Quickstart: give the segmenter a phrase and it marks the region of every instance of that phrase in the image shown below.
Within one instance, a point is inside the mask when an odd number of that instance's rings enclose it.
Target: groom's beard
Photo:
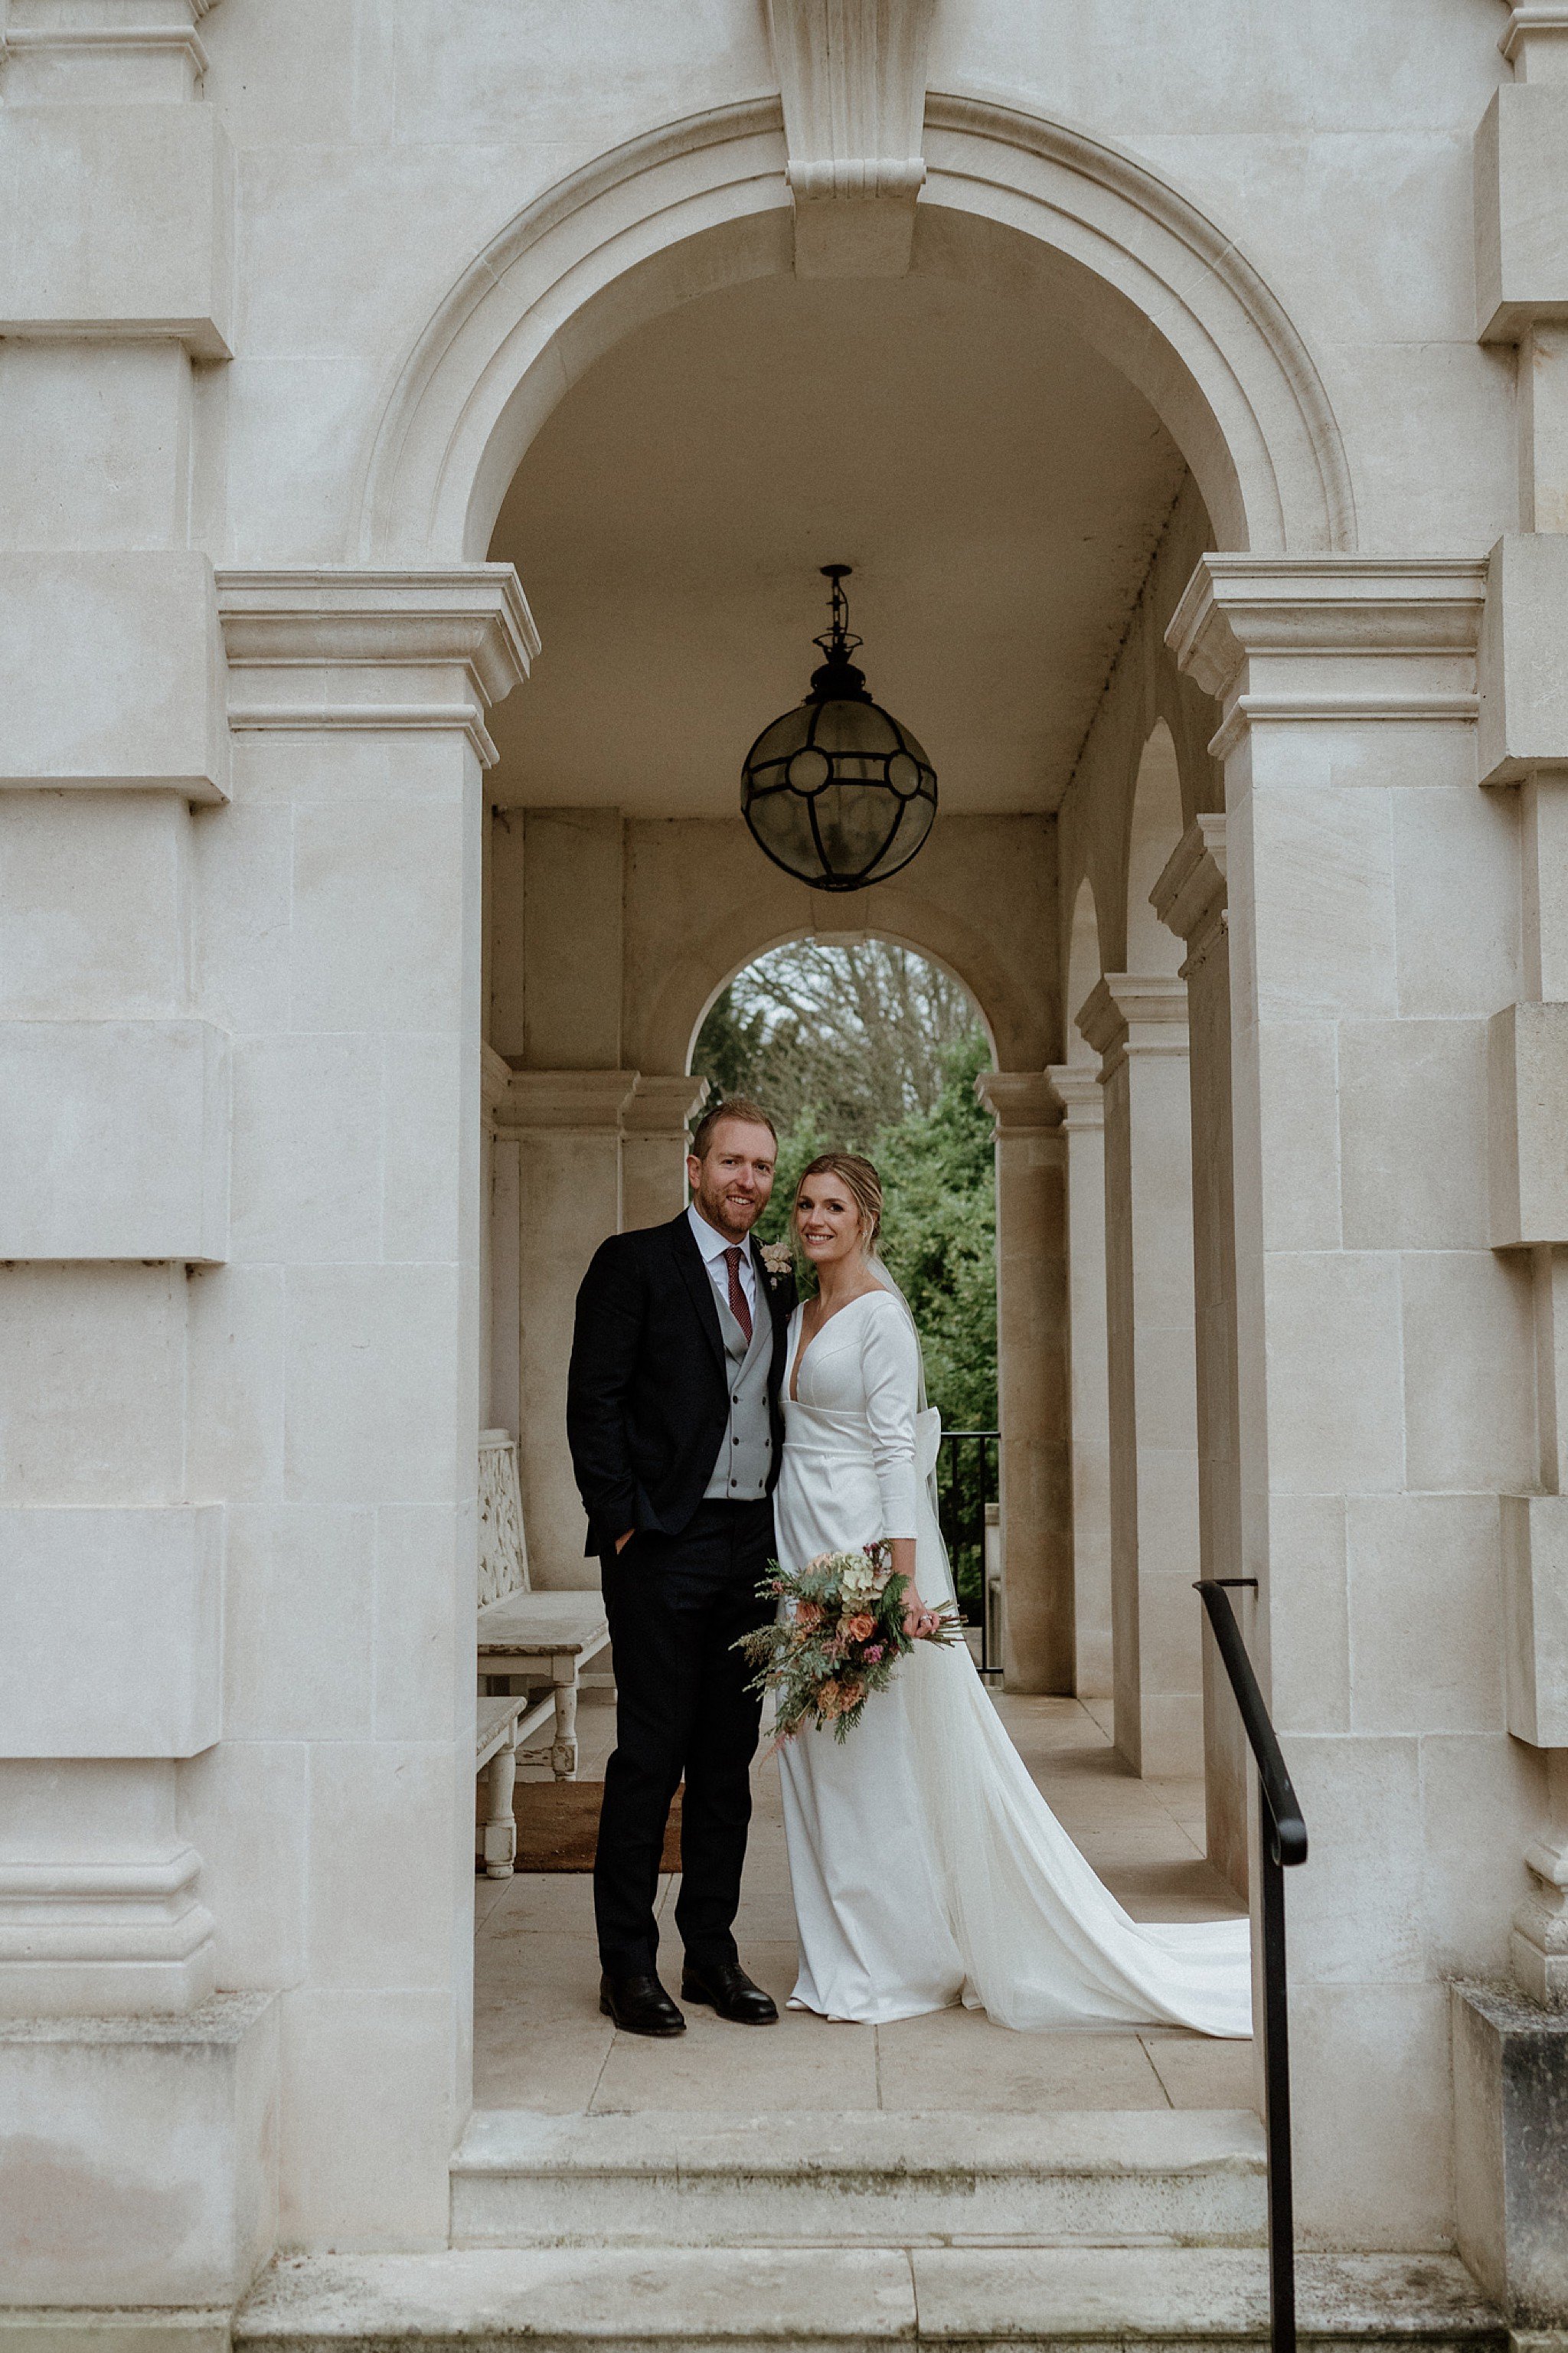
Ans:
[[[706,1221],[738,1243],[746,1240],[766,1204],[764,1198],[755,1193],[745,1195],[732,1194],[728,1187],[711,1190],[705,1185],[700,1185],[697,1190],[697,1207]]]

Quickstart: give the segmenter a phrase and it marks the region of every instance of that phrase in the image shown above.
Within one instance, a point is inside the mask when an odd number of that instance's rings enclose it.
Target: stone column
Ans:
[[[1074,1684],[1071,1482],[1066,1278],[1066,1157],[1058,1106],[1043,1074],[986,1072],[976,1080],[976,1093],[995,1118],[1001,1520],[1005,1646],[1005,1687],[1020,1692],[1068,1694]]]
[[[475,565],[401,575],[327,567],[219,574],[233,740],[233,805],[201,824],[195,863],[195,967],[205,1005],[231,1035],[235,1105],[227,1261],[191,1280],[192,1492],[227,1500],[223,1744],[181,1771],[180,1815],[203,1855],[222,1985],[281,1990],[281,2069],[271,2130],[279,2156],[280,2234],[292,2244],[445,2242],[450,2147],[469,2103],[477,1447],[480,1404],[481,850],[486,706],[524,675],[536,639],[510,567]]]
[[[678,1215],[688,1200],[686,1161],[689,1143],[689,1124],[697,1114],[707,1094],[707,1082],[687,1076],[639,1075],[622,1118],[622,1224],[627,1231],[666,1221]]]
[[[1237,1418],[1229,949],[1226,914],[1225,817],[1209,812],[1194,820],[1151,894],[1157,913],[1188,945],[1180,977],[1187,984],[1190,1045],[1199,1535],[1203,1576],[1230,1579],[1241,1576],[1239,1453]],[[1248,1876],[1247,1750],[1240,1718],[1205,1616],[1200,1616],[1207,1851],[1210,1860],[1239,1894],[1246,1895]],[[1246,1632],[1255,1615],[1250,1595],[1238,1589],[1230,1597]]]
[[[169,0],[153,12],[41,5],[8,15],[0,123],[0,183],[19,194],[0,211],[0,2111],[16,2151],[0,2202],[0,2293],[7,2306],[228,2305],[271,2248],[278,2029],[274,1985],[233,1974],[219,1848],[182,1810],[182,1782],[210,1767],[223,1720],[226,1490],[204,1480],[190,1442],[209,1405],[192,1348],[198,1291],[231,1251],[232,1060],[227,1024],[194,973],[194,895],[201,818],[233,818],[217,608],[195,459],[199,369],[232,349],[232,156],[216,109],[195,100],[204,60],[196,0]]]
[[[565,1396],[576,1292],[593,1254],[604,1240],[621,1229],[621,1117],[637,1082],[635,1071],[514,1071],[506,1101],[498,1113],[498,1130],[517,1140],[520,1229],[518,1268],[520,1478],[531,1576],[542,1588],[596,1588],[598,1565],[584,1556],[585,1523],[565,1441]]]
[[[1047,1074],[1063,1110],[1061,1132],[1066,1140],[1074,1573],[1075,1690],[1079,1696],[1110,1696],[1113,1691],[1110,1573],[1109,1378],[1107,1356],[1103,1091],[1094,1066],[1051,1065]]]
[[[1191,1586],[1199,1572],[1187,1009],[1185,984],[1172,976],[1104,976],[1075,1018],[1085,1039],[1100,1053],[1105,1107],[1106,1261],[1110,1455],[1110,1519],[1115,1735],[1117,1748],[1135,1771],[1150,1777],[1197,1775],[1203,1761],[1199,1606]]]
[[[1541,1758],[1509,1733],[1501,1495],[1528,1495],[1537,1481],[1535,1349],[1528,1255],[1495,1250],[1489,1211],[1489,1022],[1521,996],[1519,814],[1505,797],[1478,791],[1475,653],[1487,587],[1485,565],[1469,557],[1260,557],[1229,554],[1201,563],[1168,633],[1180,661],[1221,704],[1231,987],[1241,1567],[1261,1584],[1253,1650],[1306,1816],[1311,1857],[1287,1879],[1299,2220],[1318,2244],[1431,2246],[1452,2226],[1456,2169],[1451,1980],[1501,1976],[1524,1881],[1520,1862],[1546,1810]]]

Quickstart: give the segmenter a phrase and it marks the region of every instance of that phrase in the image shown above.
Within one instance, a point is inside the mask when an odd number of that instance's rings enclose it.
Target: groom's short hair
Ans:
[[[739,1095],[722,1100],[711,1105],[704,1112],[694,1131],[691,1141],[691,1155],[700,1160],[705,1159],[713,1133],[721,1122],[731,1121],[766,1127],[777,1146],[777,1129],[767,1112],[755,1100]]]

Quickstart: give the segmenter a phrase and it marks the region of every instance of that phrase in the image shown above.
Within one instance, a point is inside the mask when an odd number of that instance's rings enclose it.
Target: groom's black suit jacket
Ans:
[[[568,1437],[577,1482],[589,1520],[588,1554],[611,1554],[620,1535],[636,1527],[679,1535],[696,1514],[723,1442],[728,1420],[729,1366],[711,1280],[685,1211],[667,1225],[615,1235],[599,1247],[578,1292],[567,1394]],[[796,1301],[792,1277],[771,1281],[754,1241],[750,1245],[757,1279],[758,1313],[773,1316],[773,1355],[768,1384],[773,1438],[769,1493],[778,1476],[784,1432],[781,1399],[789,1316]]]

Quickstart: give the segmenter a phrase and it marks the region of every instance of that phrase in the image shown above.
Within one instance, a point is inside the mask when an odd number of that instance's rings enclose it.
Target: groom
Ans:
[[[616,1746],[606,1768],[594,1881],[603,2010],[626,2031],[661,2037],[683,2032],[686,2020],[657,1976],[656,1888],[668,1810],[683,1772],[682,1874],[675,1918],[685,1948],[681,1994],[736,2023],[776,2023],[775,2003],[740,1967],[733,1932],[751,1809],[749,1769],[758,1738],[761,1704],[735,1641],[773,1615],[757,1591],[775,1550],[772,1498],[784,1444],[781,1394],[794,1278],[770,1270],[750,1234],[771,1193],[778,1145],[773,1122],[757,1103],[738,1096],[710,1110],[698,1125],[687,1166],[693,1202],[669,1224],[613,1236],[599,1248],[578,1293],[567,1401],[568,1442],[603,1579],[617,1686]]]

